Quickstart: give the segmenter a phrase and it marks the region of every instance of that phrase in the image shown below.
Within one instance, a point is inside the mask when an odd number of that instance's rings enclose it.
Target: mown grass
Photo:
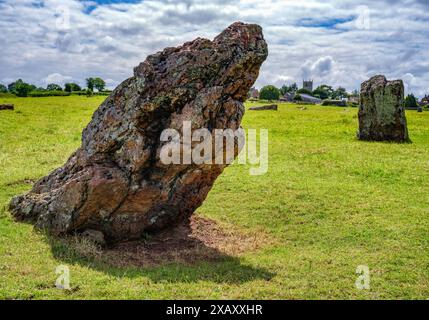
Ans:
[[[81,298],[156,299],[210,298],[265,299],[427,299],[429,291],[429,113],[406,112],[413,144],[369,143],[356,140],[357,110],[349,108],[308,106],[301,108],[295,105],[280,104],[279,111],[247,111],[243,125],[247,128],[269,128],[269,172],[262,176],[249,176],[249,166],[230,166],[217,181],[204,204],[198,211],[201,215],[244,229],[263,230],[276,239],[275,244],[239,257],[227,257],[220,262],[191,265],[172,264],[154,268],[140,269],[133,267],[115,268],[82,258],[60,242],[52,241],[29,225],[14,222],[5,208],[12,196],[29,190],[32,181],[61,165],[79,145],[81,132],[103,97],[54,97],[50,98],[0,98],[0,102],[15,103],[15,111],[0,111],[0,299],[77,299]],[[63,263],[70,267],[72,290],[66,291],[55,288],[55,268]],[[370,290],[358,290],[355,286],[357,265],[366,265],[370,268],[371,284]]]

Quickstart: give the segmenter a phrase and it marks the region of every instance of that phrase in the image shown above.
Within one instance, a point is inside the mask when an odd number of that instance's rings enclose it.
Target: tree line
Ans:
[[[311,91],[303,88],[299,89],[297,84],[295,83],[289,85],[284,85],[280,88],[278,88],[273,85],[269,85],[265,86],[260,90],[259,95],[259,99],[266,100],[279,100],[279,98],[284,96],[289,93],[295,93],[297,98],[301,94],[307,94],[322,100],[341,100],[346,98],[355,97],[359,97],[359,93],[357,89],[350,93],[348,93],[346,89],[342,87],[335,89],[331,86],[324,84],[318,86],[315,90]],[[419,106],[418,102],[416,97],[411,93],[406,96],[404,100],[404,106],[407,108],[418,108]]]
[[[352,96],[358,96],[356,89],[353,93],[348,93],[345,88],[341,87],[335,89],[331,86],[324,84],[320,85],[313,91],[308,90],[304,88],[298,90],[298,84],[294,83],[290,85],[284,85],[280,88],[270,85],[265,86],[261,89],[259,94],[259,98],[265,100],[277,100],[288,93],[303,94],[307,94],[312,96],[324,100],[329,99],[336,100],[340,100]]]
[[[32,84],[26,83],[21,78],[7,85],[0,84],[0,93],[9,93],[21,97],[33,96],[66,95],[70,94],[74,92],[80,93],[84,93],[91,96],[95,89],[99,92],[106,92],[105,88],[106,84],[102,78],[98,77],[91,77],[86,79],[86,84],[87,88],[83,89],[76,83],[71,82],[64,84],[64,88],[60,85],[55,83],[51,83],[44,87],[38,87]]]

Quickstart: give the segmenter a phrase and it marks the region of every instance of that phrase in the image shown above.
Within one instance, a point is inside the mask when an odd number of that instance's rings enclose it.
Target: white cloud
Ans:
[[[406,92],[410,92],[414,91],[415,88],[416,90],[417,81],[413,74],[409,73],[407,73],[402,77],[404,84],[405,90]]]
[[[45,84],[49,84],[53,83],[63,85],[63,84],[72,80],[72,77],[68,76],[65,76],[58,73],[53,73],[42,79],[43,83]]]
[[[376,74],[384,74],[390,79],[403,78],[407,85],[407,90],[421,96],[429,91],[429,23],[429,3],[419,0],[388,1],[316,0],[301,1],[293,0],[238,0],[216,0],[208,2],[204,0],[147,0],[136,3],[120,3],[98,6],[99,1],[49,0],[0,0],[0,40],[2,51],[0,58],[0,79],[14,79],[21,78],[38,85],[45,84],[46,78],[55,74],[59,83],[70,78],[84,86],[84,79],[91,76],[100,76],[108,80],[108,86],[112,88],[131,75],[134,67],[144,60],[147,55],[169,46],[175,46],[198,37],[212,38],[233,22],[238,20],[261,24],[269,47],[269,56],[262,69],[256,86],[272,83],[279,86],[284,82],[301,82],[303,77],[313,77],[316,84],[327,83],[334,86],[345,86],[349,91],[358,88],[361,82]],[[360,27],[358,6],[367,6],[370,20],[369,29]],[[69,18],[70,28],[58,27],[58,22],[68,18],[57,14],[65,11],[57,8],[67,8],[66,12]]]
[[[319,57],[313,64],[311,61],[308,61],[303,65],[302,70],[302,75],[304,79],[310,79],[319,78],[319,79],[328,75],[332,72],[334,64],[334,59],[330,56]]]

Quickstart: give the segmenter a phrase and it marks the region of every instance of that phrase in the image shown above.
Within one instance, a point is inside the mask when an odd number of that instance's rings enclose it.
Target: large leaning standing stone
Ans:
[[[362,140],[377,141],[386,141],[405,142],[409,140],[404,105],[404,86],[402,80],[388,81],[383,75],[378,75],[363,83],[361,87],[359,115],[359,127],[358,138]]]
[[[212,41],[200,38],[176,48],[169,48],[150,56],[134,70],[134,76],[120,84],[95,112],[90,123],[83,131],[81,147],[71,156],[65,165],[38,181],[29,193],[13,198],[10,204],[10,211],[16,219],[29,221],[55,235],[90,230],[102,232],[109,242],[140,237],[143,232],[162,229],[190,216],[203,202],[217,177],[221,174],[226,165],[195,164],[165,165],[160,159],[160,151],[165,142],[160,141],[161,132],[167,128],[182,132],[183,121],[192,121],[192,129],[239,129],[244,110],[243,103],[249,90],[257,79],[260,67],[269,53],[260,26],[237,22],[231,25]]]

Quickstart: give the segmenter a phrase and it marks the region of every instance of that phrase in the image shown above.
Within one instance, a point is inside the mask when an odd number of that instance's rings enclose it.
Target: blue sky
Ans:
[[[92,0],[94,1],[78,0],[80,1],[84,4],[85,8],[83,10],[84,13],[89,14],[99,6],[102,5],[122,4],[133,4],[138,3],[143,1],[141,0]]]
[[[369,1],[331,0],[324,1],[314,0],[303,1],[291,0],[214,0],[209,2],[204,0],[151,0],[139,1],[99,0],[95,1],[57,0],[0,0],[0,40],[2,53],[0,57],[0,83],[6,84],[18,78],[43,86],[51,82],[63,83],[73,81],[83,84],[86,77],[100,76],[107,80],[109,87],[113,88],[132,74],[133,67],[143,61],[147,55],[169,46],[175,46],[198,37],[212,38],[234,21],[257,23],[263,27],[270,54],[262,69],[256,85],[274,84],[278,86],[295,81],[300,84],[303,78],[313,78],[316,84],[327,83],[336,87],[343,86],[350,90],[359,88],[361,82],[376,74],[384,74],[391,79],[404,79],[406,90],[420,96],[429,92],[429,2],[420,0]]]
[[[94,0],[90,2],[92,2],[93,2],[99,5],[117,4],[120,3],[138,3],[143,1],[141,0]],[[80,1],[86,3],[84,2],[89,2],[89,1],[80,0]]]

